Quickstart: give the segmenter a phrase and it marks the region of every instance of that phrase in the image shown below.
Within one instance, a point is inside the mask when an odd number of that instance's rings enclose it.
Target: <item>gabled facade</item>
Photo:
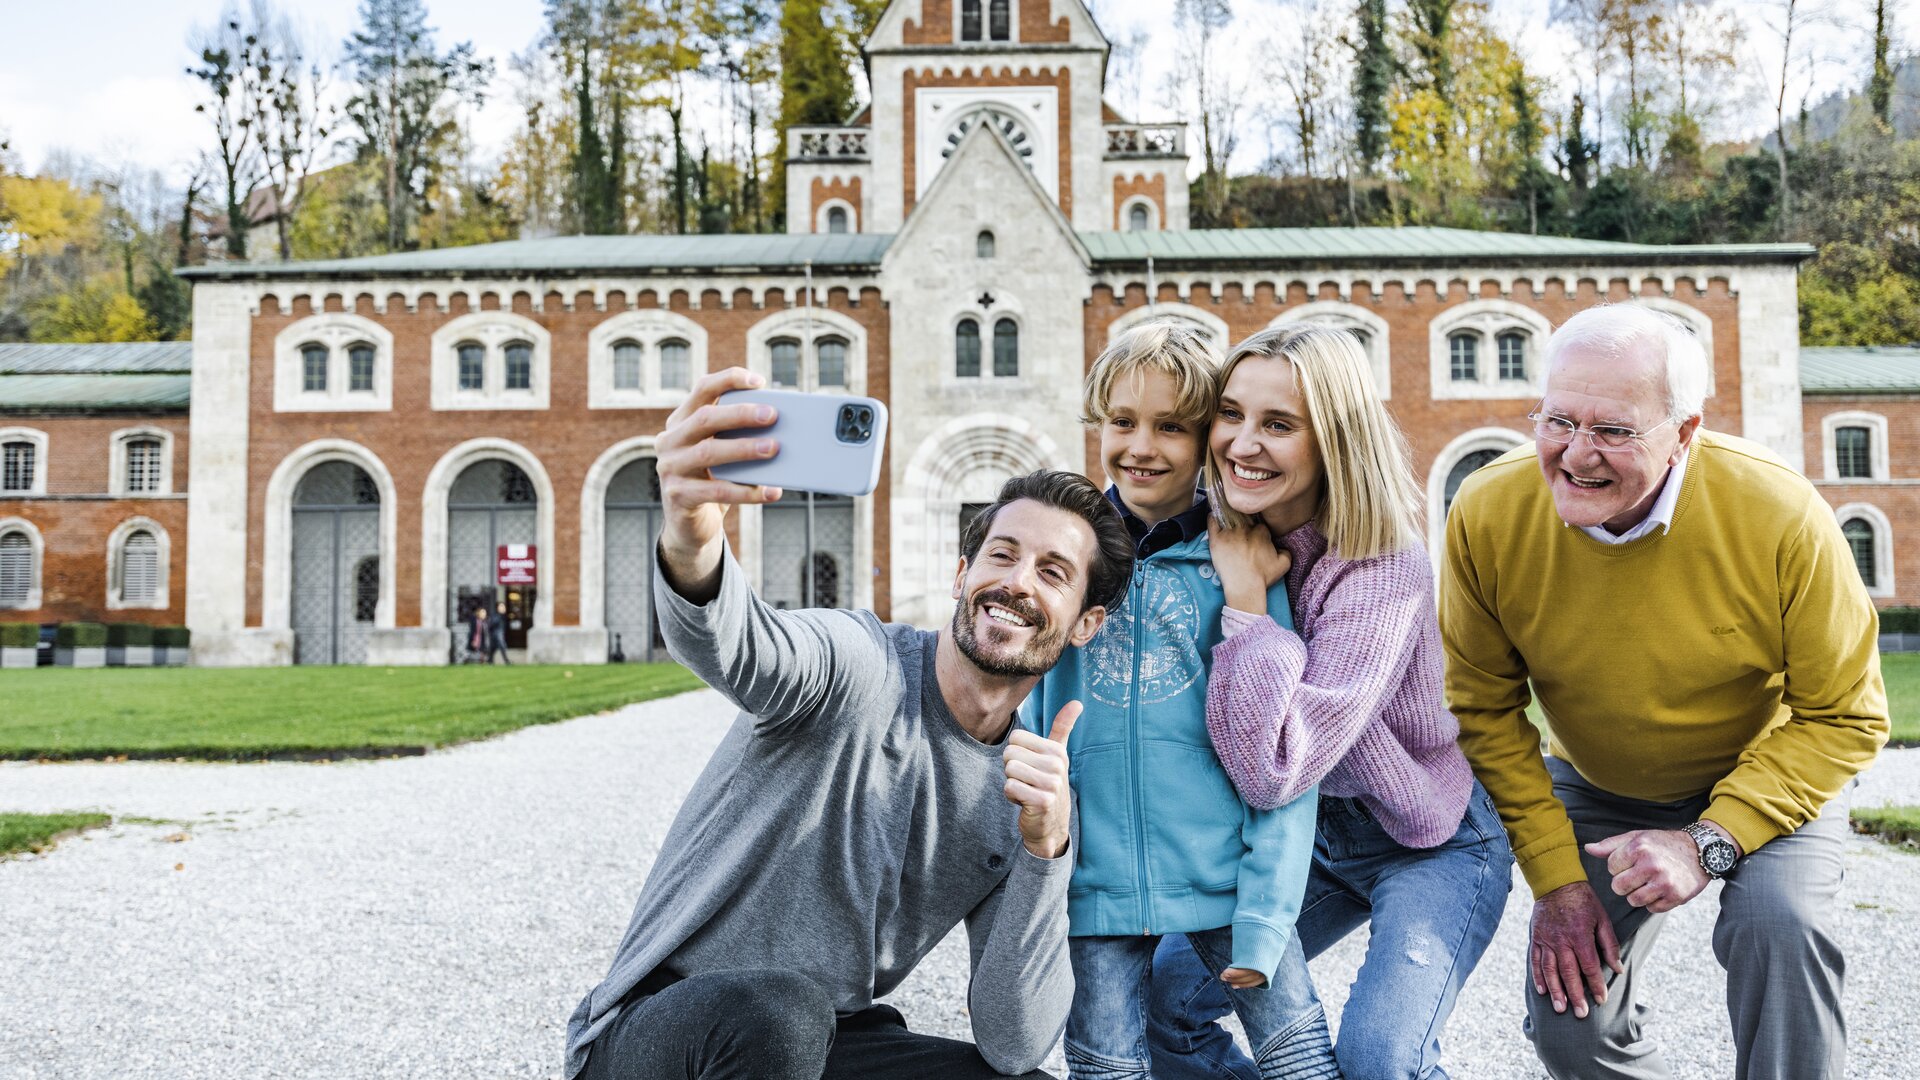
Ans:
[[[1080,0],[896,0],[881,17],[863,50],[873,102],[848,124],[793,128],[788,133],[787,203],[789,232],[898,232],[973,127],[990,126],[999,131],[1031,174],[1076,230],[1184,229],[1188,222],[1185,133],[1180,124],[1139,124],[1124,120],[1102,98],[1109,44]]]

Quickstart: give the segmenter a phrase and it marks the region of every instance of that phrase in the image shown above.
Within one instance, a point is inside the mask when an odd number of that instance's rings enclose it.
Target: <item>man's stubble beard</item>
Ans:
[[[1055,665],[1065,648],[1065,632],[1051,624],[1035,605],[1014,600],[1003,591],[990,590],[963,601],[956,610],[952,625],[956,645],[964,656],[979,669],[988,674],[1007,677],[1030,677],[1043,675]],[[975,634],[974,629],[981,608],[989,603],[1013,611],[1033,624],[1037,631],[1029,643],[1011,656],[990,652]]]

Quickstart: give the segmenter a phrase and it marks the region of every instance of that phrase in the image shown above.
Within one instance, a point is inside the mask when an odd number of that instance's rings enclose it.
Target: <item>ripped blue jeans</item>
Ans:
[[[1431,849],[1409,849],[1390,838],[1358,800],[1321,795],[1313,866],[1294,940],[1274,977],[1273,993],[1295,999],[1280,1011],[1294,1015],[1321,1009],[1305,961],[1371,921],[1370,943],[1341,1017],[1334,1053],[1345,1080],[1374,1080],[1385,1077],[1445,1080],[1438,1038],[1461,989],[1496,931],[1511,884],[1513,855],[1490,797],[1476,780],[1460,829],[1446,843]],[[1229,1008],[1220,983],[1204,970],[1179,934],[1163,939],[1152,966],[1149,1036],[1155,1080],[1216,1080],[1259,1075],[1216,1021]]]

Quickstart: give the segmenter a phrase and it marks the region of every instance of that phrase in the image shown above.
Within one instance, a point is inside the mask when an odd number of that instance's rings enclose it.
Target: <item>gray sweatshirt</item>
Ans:
[[[656,564],[654,590],[662,631],[671,654],[743,710],[691,789],[646,880],[606,979],[583,1000],[569,1020],[565,1072],[570,1079],[584,1069],[591,1041],[610,1025],[625,994],[662,963],[681,976],[739,968],[793,969],[820,984],[844,1016],[889,993],[963,919],[971,948],[970,1014],[974,1038],[985,1061],[1003,1074],[1036,1070],[1061,1035],[1072,994],[1065,901],[1073,858],[1043,860],[1026,851],[1017,831],[1017,809],[1003,797],[1002,746],[981,744],[960,727],[941,696],[935,675],[936,633],[880,622],[870,611],[780,611],[754,596],[728,553],[717,598],[701,607],[674,594]]]

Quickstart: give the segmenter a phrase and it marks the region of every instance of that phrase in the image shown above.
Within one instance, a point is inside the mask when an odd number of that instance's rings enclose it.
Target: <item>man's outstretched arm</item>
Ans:
[[[670,654],[752,716],[763,734],[813,716],[828,699],[846,701],[862,685],[880,686],[870,675],[885,668],[887,646],[875,623],[840,612],[784,612],[765,604],[746,586],[741,568],[728,554],[723,522],[731,505],[764,503],[779,498],[779,489],[713,479],[708,470],[718,464],[769,457],[778,450],[771,439],[716,439],[723,430],[764,427],[773,421],[773,409],[759,405],[722,405],[716,399],[729,390],[753,388],[764,380],[744,369],[733,368],[705,376],[671,417],[656,446],[664,516],[655,575],[656,611]]]

